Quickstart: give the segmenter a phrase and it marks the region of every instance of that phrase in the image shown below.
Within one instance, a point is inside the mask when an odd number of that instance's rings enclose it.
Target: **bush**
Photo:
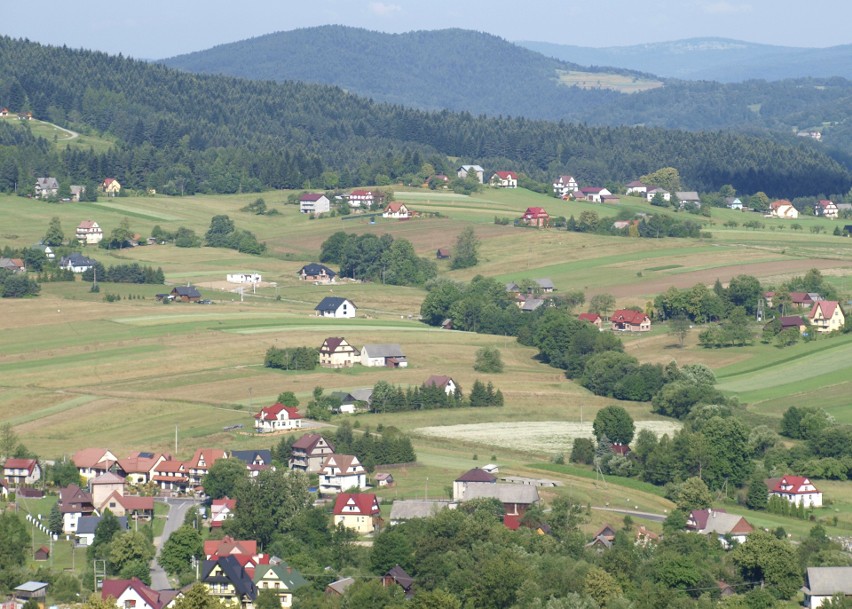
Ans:
[[[493,347],[484,347],[477,350],[474,366],[474,370],[486,373],[499,373],[503,372],[504,367],[499,350]]]

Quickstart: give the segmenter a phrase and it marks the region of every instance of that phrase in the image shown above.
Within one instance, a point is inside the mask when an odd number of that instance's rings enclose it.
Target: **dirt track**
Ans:
[[[590,288],[587,293],[587,298],[598,293],[609,293],[617,298],[649,296],[664,292],[670,287],[687,288],[699,283],[711,285],[719,278],[726,285],[734,276],[742,274],[752,275],[758,278],[772,277],[795,274],[801,274],[813,268],[820,268],[825,275],[825,269],[852,269],[852,262],[833,260],[811,259],[795,260],[757,263],[726,266],[686,273],[668,275],[657,278],[642,278],[634,284],[625,284],[600,288]]]

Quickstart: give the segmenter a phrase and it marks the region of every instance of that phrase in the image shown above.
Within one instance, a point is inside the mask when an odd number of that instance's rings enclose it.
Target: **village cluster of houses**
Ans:
[[[783,315],[779,318],[782,330],[794,328],[801,334],[808,332],[809,327],[820,334],[824,334],[842,330],[845,324],[845,316],[839,302],[825,299],[818,293],[792,292],[789,294],[792,307],[807,313],[803,315]],[[776,292],[764,292],[764,297],[767,307],[772,308],[775,303]]]
[[[58,198],[60,188],[58,180],[54,177],[37,177],[34,186],[34,196],[41,199]],[[113,197],[118,196],[121,191],[121,184],[114,178],[107,178],[102,181],[99,189],[104,196]],[[86,191],[85,186],[79,185],[71,185],[69,188],[70,195],[66,200],[75,202],[79,202]]]
[[[300,213],[316,216],[331,212],[332,202],[325,194],[319,193],[306,192],[299,196],[299,209]],[[346,196],[338,197],[340,203],[346,202],[350,209],[358,211],[371,209],[377,202],[381,202],[371,190],[354,190]],[[408,208],[404,202],[392,201],[383,206],[382,217],[390,219],[406,220],[417,214]]]

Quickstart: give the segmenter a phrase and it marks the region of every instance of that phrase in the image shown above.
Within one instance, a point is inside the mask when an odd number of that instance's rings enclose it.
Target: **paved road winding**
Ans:
[[[158,554],[168,537],[183,524],[186,513],[190,507],[199,503],[196,499],[172,498],[167,498],[163,500],[169,506],[169,511],[166,517],[166,522],[162,535],[154,539],[154,543],[158,550]],[[169,589],[172,587],[165,572],[155,558],[152,562],[151,567],[151,587],[155,590],[160,590]]]

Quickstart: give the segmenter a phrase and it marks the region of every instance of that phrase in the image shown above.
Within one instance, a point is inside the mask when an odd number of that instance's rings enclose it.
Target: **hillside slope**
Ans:
[[[579,66],[543,56],[489,34],[455,29],[390,34],[343,26],[322,26],[274,33],[164,60],[167,66],[197,73],[218,74],[281,82],[291,80],[339,86],[349,91],[381,101],[426,109],[445,109],[495,115],[521,115],[531,118],[551,118],[567,113],[558,109],[580,103],[600,102],[616,94],[607,90],[588,94],[558,84],[559,71],[578,70]]]
[[[740,82],[752,79],[777,80],[812,77],[821,78],[841,77],[852,80],[852,45],[843,45],[825,48],[806,48],[758,44],[723,38],[694,38],[668,42],[595,48],[534,41],[517,41],[518,45],[556,59],[586,65],[603,65],[652,73],[662,77],[692,80],[711,80],[728,83]]]

